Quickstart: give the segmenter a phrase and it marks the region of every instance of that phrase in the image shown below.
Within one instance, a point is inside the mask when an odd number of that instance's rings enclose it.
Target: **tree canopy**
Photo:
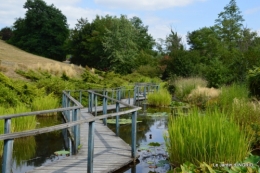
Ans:
[[[65,58],[64,43],[67,38],[69,33],[67,21],[66,16],[63,15],[60,10],[52,5],[47,5],[44,1],[40,0],[27,0],[23,7],[27,10],[24,18],[19,18],[14,22],[13,29],[13,36],[10,40],[10,43],[15,45],[29,52],[33,53],[50,58],[58,60],[61,60]]]

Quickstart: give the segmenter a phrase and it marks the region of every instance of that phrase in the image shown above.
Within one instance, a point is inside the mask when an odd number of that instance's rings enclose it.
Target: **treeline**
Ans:
[[[160,77],[164,79],[179,77],[201,76],[208,80],[210,86],[218,87],[224,84],[229,84],[235,82],[244,82],[247,77],[247,72],[255,66],[260,66],[260,38],[257,33],[243,26],[243,17],[235,0],[231,0],[218,15],[214,26],[204,27],[187,33],[187,42],[190,49],[186,49],[179,34],[173,31],[158,43],[154,39],[148,32],[148,26],[144,25],[141,19],[137,17],[129,18],[124,15],[117,17],[108,15],[104,16],[98,16],[91,22],[86,18],[80,18],[74,29],[69,29],[66,18],[54,5],[47,5],[43,0],[28,0],[23,7],[27,10],[24,18],[18,18],[14,23],[12,28],[8,27],[4,28],[0,32],[2,39],[29,52],[33,53],[57,60],[65,60],[66,55],[71,55],[71,62],[77,64],[92,67],[105,71],[114,71],[121,74],[127,74],[135,71],[144,75],[151,77]]]

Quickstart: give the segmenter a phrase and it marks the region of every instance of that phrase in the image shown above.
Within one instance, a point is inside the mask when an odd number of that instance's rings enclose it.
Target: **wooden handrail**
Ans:
[[[71,106],[73,107],[60,108],[48,110],[39,111],[29,112],[22,113],[12,114],[0,116],[0,120],[3,119],[14,118],[26,116],[39,115],[51,113],[57,112],[61,112],[71,110],[83,108],[83,106]]]
[[[142,108],[138,107],[130,110],[128,110],[116,113],[112,113],[87,119],[75,121],[54,126],[37,129],[24,131],[22,132],[17,132],[13,133],[5,134],[0,135],[0,140],[13,139],[23,137],[32,136],[36,135],[50,132],[67,128],[77,125],[94,121],[102,119],[116,116],[131,113],[137,111],[141,109]]]

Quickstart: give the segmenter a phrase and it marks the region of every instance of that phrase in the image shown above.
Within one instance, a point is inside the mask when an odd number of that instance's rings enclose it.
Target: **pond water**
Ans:
[[[167,159],[167,154],[165,150],[164,140],[163,135],[167,129],[167,118],[166,113],[169,114],[171,113],[171,110],[166,108],[153,108],[147,107],[143,104],[143,109],[138,112],[137,120],[143,122],[138,122],[137,127],[137,149],[140,156],[136,164],[131,164],[122,169],[117,171],[116,173],[159,173],[163,173],[167,172],[170,168],[169,164],[163,162]],[[126,142],[131,146],[131,124],[124,125],[120,125],[119,136]],[[108,124],[108,127],[114,131],[116,131],[115,124]],[[149,146],[152,142],[161,144],[157,147]],[[130,118],[130,115],[122,117],[123,118]]]
[[[62,131],[54,131],[56,132],[47,133],[39,135],[23,138],[15,139],[13,149],[13,154],[12,173],[23,173],[27,171],[31,170],[35,168],[63,158],[67,156],[57,156],[53,153],[64,149],[65,144],[64,146]],[[57,115],[46,118],[47,117],[37,117],[37,121],[38,123],[37,128],[40,128],[60,124],[62,121],[61,116]],[[2,163],[2,158],[0,158],[0,163]],[[0,170],[2,172],[2,166]]]
[[[137,143],[138,149],[143,148],[142,150],[138,150],[140,155],[139,159],[135,165],[129,165],[121,170],[118,171],[118,173],[128,172],[135,173],[162,172],[166,172],[170,167],[165,164],[156,168],[149,168],[149,166],[158,164],[158,161],[165,160],[166,152],[165,154],[163,134],[167,128],[167,116],[147,116],[153,113],[164,112],[170,113],[170,109],[148,108],[143,104],[143,109],[138,112],[138,121],[142,121],[137,123]],[[64,137],[64,131],[60,131],[53,132],[29,137],[25,138],[19,138],[14,141],[12,171],[14,173],[23,173],[38,167],[66,157],[65,155],[61,156],[55,156],[54,151],[67,150],[68,146],[68,141],[65,142],[66,137]],[[49,117],[37,117],[37,121],[38,123],[37,128],[39,128],[56,125],[61,123],[62,119],[60,115],[57,115]],[[131,144],[131,123],[126,125],[120,125],[120,136],[123,140],[129,144]],[[152,142],[156,142],[160,144],[160,147],[149,147],[148,144]],[[108,124],[109,128],[115,131],[115,125]],[[131,118],[130,114],[119,118]],[[0,163],[2,163],[2,158],[0,158]],[[1,166],[0,171],[3,171]]]

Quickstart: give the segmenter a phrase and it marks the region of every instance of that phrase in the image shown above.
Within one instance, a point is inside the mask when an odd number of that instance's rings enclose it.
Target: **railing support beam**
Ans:
[[[87,173],[93,173],[93,165],[94,149],[94,128],[95,122],[93,121],[91,122],[89,122],[89,127],[88,142],[88,158],[87,169]]]
[[[136,112],[132,112],[132,130],[131,134],[132,132],[131,137],[131,155],[135,162],[136,154],[136,132],[137,126],[136,128],[137,124],[136,125],[137,117],[137,112],[135,111]]]

